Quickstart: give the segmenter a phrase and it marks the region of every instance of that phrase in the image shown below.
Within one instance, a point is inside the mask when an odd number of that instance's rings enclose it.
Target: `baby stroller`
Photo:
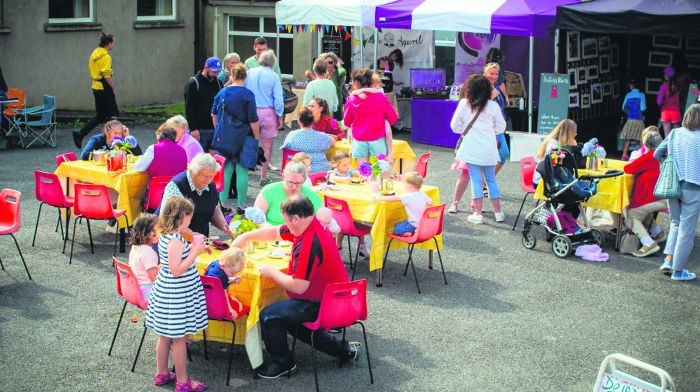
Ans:
[[[545,229],[547,242],[551,242],[552,250],[557,257],[566,258],[572,251],[574,246],[585,243],[594,243],[602,247],[604,240],[604,236],[602,232],[591,227],[581,204],[597,193],[597,184],[600,179],[619,176],[624,173],[619,170],[613,170],[601,175],[583,175],[579,177],[576,162],[573,155],[567,149],[558,149],[547,155],[538,165],[536,170],[541,174],[546,199],[542,201],[526,216],[523,230],[522,244],[529,249],[533,249],[536,245],[536,238],[531,232],[532,225],[539,225]],[[584,227],[580,227],[576,220],[577,215],[583,215]]]

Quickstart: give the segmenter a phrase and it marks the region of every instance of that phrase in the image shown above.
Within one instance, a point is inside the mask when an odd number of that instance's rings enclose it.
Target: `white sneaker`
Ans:
[[[505,221],[505,214],[501,212],[496,212],[495,215],[495,219],[497,223],[501,223]]]
[[[479,214],[473,213],[466,219],[470,222],[478,224],[482,224],[484,222],[483,217],[483,215]]]

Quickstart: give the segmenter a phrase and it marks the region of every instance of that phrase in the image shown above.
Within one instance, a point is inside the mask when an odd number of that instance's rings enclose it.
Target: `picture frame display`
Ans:
[[[588,81],[596,79],[598,79],[599,76],[598,71],[598,67],[597,65],[587,66],[587,79]]]
[[[619,49],[618,45],[613,45],[611,46],[610,55],[610,63],[611,67],[614,67],[619,66]]]
[[[645,93],[648,94],[658,94],[660,87],[661,86],[663,82],[663,78],[646,78],[645,81]]]
[[[599,57],[599,70],[601,74],[610,72],[610,56],[608,55],[602,55],[600,56]]]
[[[620,95],[619,84],[618,82],[612,82],[612,95],[613,99],[615,99],[619,98]]]
[[[602,84],[600,83],[596,83],[591,85],[591,87],[590,100],[592,104],[599,103],[603,102]]]
[[[574,108],[579,107],[579,92],[573,92],[569,94],[569,103],[568,107],[570,108]]]
[[[580,60],[580,33],[577,31],[567,31],[567,61],[576,61]]]
[[[663,67],[668,67],[672,65],[673,59],[673,54],[671,53],[654,51],[650,51],[648,59],[648,66]]]
[[[606,36],[604,36],[599,38],[599,51],[601,52],[609,50],[610,46],[610,38]]]
[[[610,82],[604,82],[602,85],[602,93],[604,97],[607,96],[612,96],[612,83]]]
[[[580,99],[580,106],[582,109],[586,109],[590,108],[591,104],[590,99],[590,95],[588,94],[581,94]]]
[[[686,49],[691,50],[700,50],[700,37],[686,37]]]
[[[570,84],[569,85],[570,90],[572,89],[576,89],[577,87],[577,68],[570,68],[568,71]]]
[[[583,59],[593,58],[597,57],[598,53],[598,43],[596,38],[586,38],[581,41],[581,50]]]
[[[579,67],[576,69],[577,73],[577,86],[583,85],[586,84],[587,80],[587,67]]]
[[[680,49],[682,45],[682,39],[680,36],[670,35],[654,35],[652,39],[652,46],[654,47],[661,48]]]

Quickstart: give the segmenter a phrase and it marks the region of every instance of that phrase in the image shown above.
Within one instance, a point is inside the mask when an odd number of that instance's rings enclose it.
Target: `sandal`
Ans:
[[[184,383],[176,382],[175,392],[199,392],[203,391],[207,389],[207,387],[204,383],[197,381],[196,382],[198,383],[197,387],[193,387],[192,385],[192,381],[193,380],[189,379]]]
[[[172,372],[167,372],[169,373],[165,375],[157,373],[154,377],[153,384],[157,386],[162,386],[172,382],[176,380],[176,374]]]

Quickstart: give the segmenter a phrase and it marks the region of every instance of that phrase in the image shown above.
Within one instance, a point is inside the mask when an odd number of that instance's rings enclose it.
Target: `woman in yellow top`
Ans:
[[[102,33],[99,45],[91,54],[88,62],[88,66],[92,83],[92,91],[94,96],[96,111],[96,115],[79,130],[73,132],[73,137],[76,147],[80,149],[83,138],[88,134],[99,124],[119,114],[116,102],[116,89],[113,80],[112,59],[108,52],[114,48],[115,40],[113,34]]]

